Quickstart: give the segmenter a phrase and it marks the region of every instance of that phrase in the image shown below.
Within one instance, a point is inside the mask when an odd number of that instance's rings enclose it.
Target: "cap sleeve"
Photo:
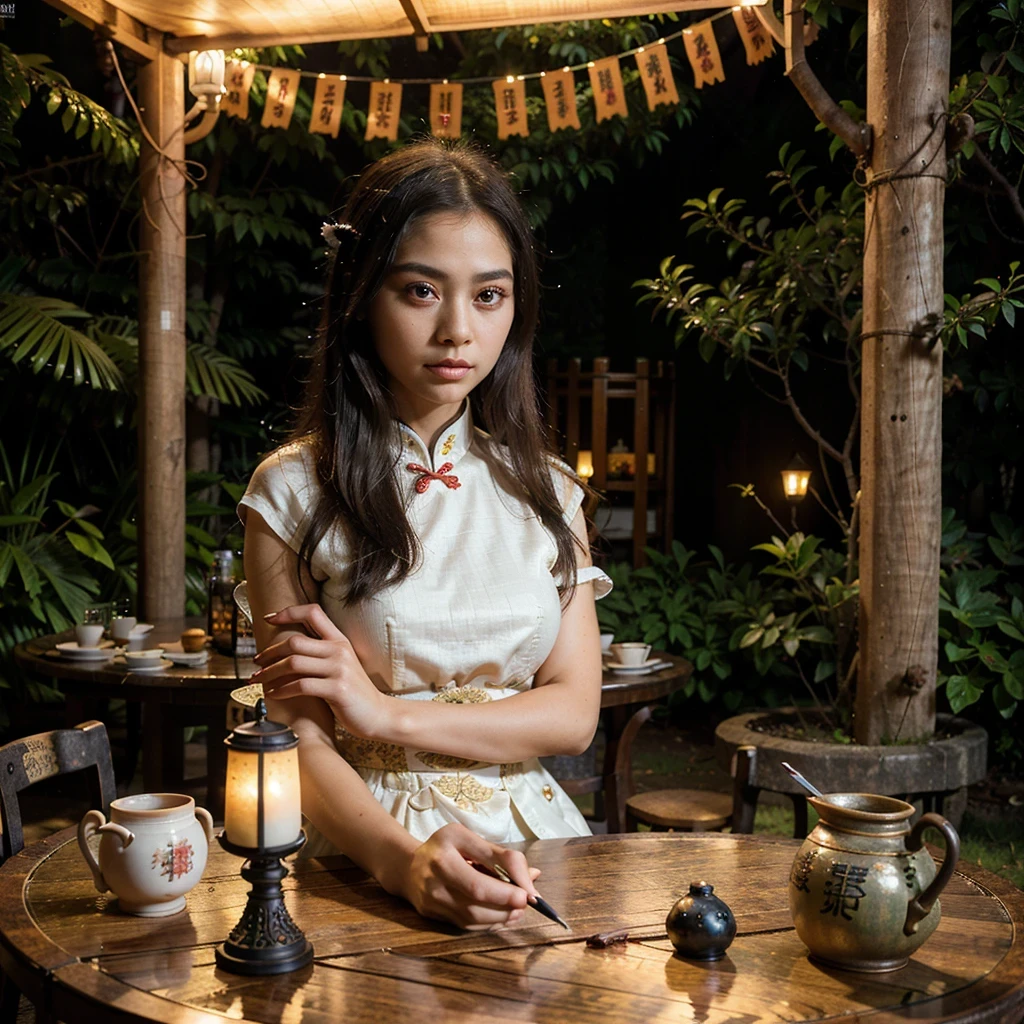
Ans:
[[[551,471],[556,493],[562,496],[563,517],[567,525],[571,527],[581,507],[584,497],[584,491],[569,475],[568,466],[559,460],[552,459]],[[596,600],[603,598],[613,589],[613,583],[610,577],[600,568],[591,564],[578,565],[576,573],[576,585],[593,582],[594,595]],[[561,578],[556,576],[556,583],[560,586],[564,585]],[[582,552],[578,552],[578,557],[582,557]]]
[[[248,509],[258,512],[273,532],[295,552],[299,551],[308,526],[306,509],[312,506],[313,490],[316,478],[312,475],[311,452],[308,444],[294,442],[271,453],[257,467],[237,507],[238,514],[244,526]]]

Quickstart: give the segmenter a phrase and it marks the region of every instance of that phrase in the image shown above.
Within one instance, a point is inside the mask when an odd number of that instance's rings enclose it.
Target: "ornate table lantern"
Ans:
[[[227,940],[215,950],[217,967],[243,975],[267,975],[289,972],[310,964],[314,949],[290,916],[284,904],[281,883],[289,872],[280,859],[298,850],[307,840],[301,826],[298,738],[286,725],[266,720],[266,704],[261,698],[256,705],[256,721],[239,724],[225,741],[228,753],[225,799],[225,828],[217,837],[225,851],[247,859],[240,873],[252,886],[244,913]]]

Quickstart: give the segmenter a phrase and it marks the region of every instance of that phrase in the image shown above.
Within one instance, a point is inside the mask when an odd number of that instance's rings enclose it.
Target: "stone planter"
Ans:
[[[806,741],[775,736],[750,728],[751,723],[770,716],[782,716],[796,721],[794,708],[746,713],[723,721],[716,730],[715,747],[717,760],[725,769],[731,770],[738,747],[756,748],[739,782],[742,792],[733,830],[750,833],[760,790],[790,795],[797,813],[795,836],[807,835],[807,813],[803,790],[780,765],[787,760],[824,792],[864,792],[924,801],[924,810],[936,810],[958,826],[966,804],[966,788],[984,777],[987,765],[987,732],[977,725],[948,714],[937,714],[936,730],[940,738],[921,744],[867,746]],[[804,718],[813,717],[816,712],[804,710]]]

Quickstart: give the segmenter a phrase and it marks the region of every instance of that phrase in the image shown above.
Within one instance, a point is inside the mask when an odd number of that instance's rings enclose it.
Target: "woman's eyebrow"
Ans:
[[[389,272],[394,273],[408,272],[421,274],[425,276],[445,280],[449,277],[447,273],[437,268],[418,262],[407,262],[392,265]],[[473,275],[472,279],[474,283],[498,279],[514,280],[511,271],[501,268],[493,270],[481,272]]]

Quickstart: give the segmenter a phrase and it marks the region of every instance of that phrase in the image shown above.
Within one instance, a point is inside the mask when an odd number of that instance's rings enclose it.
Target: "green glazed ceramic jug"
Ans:
[[[909,802],[880,795],[844,793],[808,799],[821,818],[795,857],[788,887],[790,907],[796,932],[817,962],[848,970],[882,972],[899,969],[937,927],[941,912],[937,897],[952,876],[959,856],[959,838],[953,826],[937,813],[924,814],[911,830],[909,820],[916,811]],[[946,855],[939,872],[923,841],[923,832],[932,827],[945,837]]]

